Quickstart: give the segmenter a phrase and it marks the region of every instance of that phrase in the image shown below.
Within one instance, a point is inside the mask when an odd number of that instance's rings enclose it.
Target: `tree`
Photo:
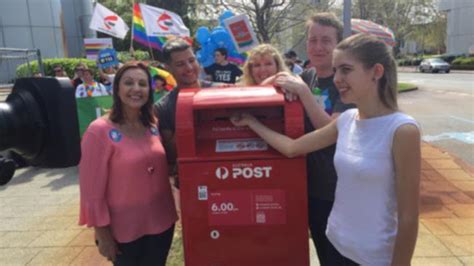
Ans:
[[[247,14],[259,41],[263,43],[269,43],[277,35],[289,29],[303,24],[311,11],[316,10],[314,5],[309,4],[312,1],[284,0],[250,0],[244,1],[222,0],[217,0],[218,4],[213,6],[212,9],[218,12],[227,9],[232,11],[236,14]],[[321,3],[316,5],[321,9],[326,9],[333,5],[336,0],[320,0]]]
[[[431,52],[435,52],[439,54],[446,52],[446,46],[445,42],[447,33],[446,26],[447,28],[447,20],[446,15],[442,13],[438,13],[436,17],[431,22],[424,24],[416,25],[416,28],[408,38],[414,40],[420,45],[423,52],[427,51]]]

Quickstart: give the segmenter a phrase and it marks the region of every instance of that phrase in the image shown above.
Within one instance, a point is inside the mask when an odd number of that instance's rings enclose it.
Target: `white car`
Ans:
[[[419,67],[419,71],[422,72],[428,72],[437,73],[441,71],[448,73],[450,72],[450,64],[443,60],[439,58],[428,58],[430,59],[425,59],[420,63]]]

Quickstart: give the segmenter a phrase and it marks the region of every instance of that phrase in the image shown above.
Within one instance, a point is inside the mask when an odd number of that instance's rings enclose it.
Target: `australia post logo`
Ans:
[[[108,16],[104,18],[104,25],[107,30],[111,30],[115,25],[117,23],[118,17],[114,15],[110,15],[112,16]]]
[[[236,165],[229,169],[226,167],[217,167],[215,173],[216,177],[221,180],[225,180],[230,177],[233,179],[241,179],[239,178],[248,179],[252,179],[269,178],[272,170],[272,166],[263,166],[241,165]]]

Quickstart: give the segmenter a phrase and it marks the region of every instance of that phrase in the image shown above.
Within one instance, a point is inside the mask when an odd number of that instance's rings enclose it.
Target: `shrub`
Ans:
[[[71,79],[74,75],[74,69],[76,65],[80,62],[85,63],[89,68],[94,70],[94,72],[97,72],[96,62],[94,60],[90,60],[82,58],[55,58],[51,59],[44,59],[43,64],[46,77],[47,76],[54,76],[54,66],[59,64],[63,66],[63,68]],[[25,64],[19,65],[16,70],[16,75],[18,78],[22,77],[26,77],[30,76],[28,66],[25,62]],[[38,62],[33,60],[30,64],[32,70],[32,74],[39,71]]]
[[[148,60],[150,60],[150,56],[148,52],[144,51],[136,50],[138,51],[134,51],[135,56],[135,60],[143,61]],[[133,60],[131,55],[130,52],[129,52],[121,51],[123,52],[118,52],[117,56],[120,62],[126,62],[132,60]]]
[[[470,65],[474,66],[474,57],[459,57],[452,61],[453,66],[454,65]]]

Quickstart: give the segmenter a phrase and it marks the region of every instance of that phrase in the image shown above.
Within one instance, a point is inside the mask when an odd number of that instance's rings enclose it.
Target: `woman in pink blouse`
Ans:
[[[126,64],[117,72],[113,85],[113,106],[109,115],[100,118],[91,123],[82,140],[82,156],[79,167],[80,183],[80,217],[79,224],[94,227],[96,239],[100,253],[116,265],[165,265],[172,239],[177,216],[168,177],[166,156],[156,124],[156,119],[152,111],[153,97],[150,74],[143,64]]]

